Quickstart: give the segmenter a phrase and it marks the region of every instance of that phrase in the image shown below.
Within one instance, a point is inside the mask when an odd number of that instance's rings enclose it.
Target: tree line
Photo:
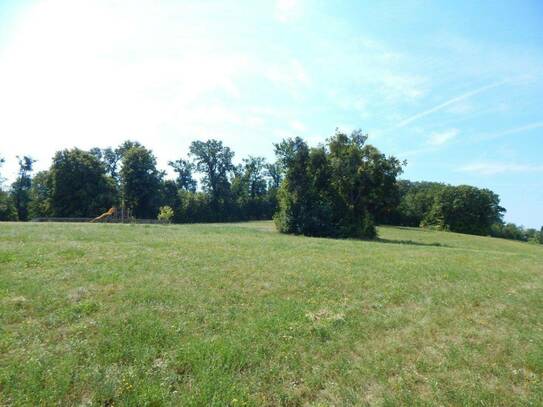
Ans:
[[[503,238],[528,242],[543,243],[543,227],[539,230],[532,228],[527,228],[503,221],[503,216],[506,211],[500,204],[500,197],[489,189],[482,189],[466,185],[455,186],[436,182],[413,182],[406,180],[398,180],[399,203],[392,213],[382,222],[401,226],[428,227],[462,233]]]
[[[135,141],[126,141],[116,148],[93,148],[87,151],[76,148],[55,152],[50,169],[32,175],[34,160],[30,157],[19,158],[19,174],[7,192],[3,191],[0,200],[0,220],[17,220],[24,221],[39,217],[93,218],[113,206],[125,205],[136,218],[156,218],[161,206],[169,206],[174,210],[174,222],[213,222],[270,219],[275,211],[276,200],[275,196],[281,179],[275,164],[269,163],[262,157],[246,157],[239,165],[233,162],[234,152],[218,140],[191,142],[188,157],[168,162],[176,175],[175,179],[167,179],[165,172],[158,169],[156,158],[152,151]],[[200,189],[195,178],[196,172],[201,176]]]
[[[0,220],[28,220],[38,217],[94,217],[114,206],[125,205],[136,218],[156,218],[160,208],[168,207],[175,223],[216,222],[273,219],[281,232],[314,236],[372,238],[376,236],[375,224],[429,227],[456,232],[543,243],[543,230],[528,229],[503,221],[504,208],[500,206],[499,196],[490,190],[465,185],[455,186],[439,183],[398,180],[406,163],[384,154],[367,142],[367,136],[358,129],[349,134],[338,131],[322,145],[310,148],[302,138],[286,139],[274,145],[276,160],[268,163],[263,157],[246,157],[236,164],[233,151],[219,140],[193,141],[187,155],[168,163],[175,174],[175,179],[168,179],[165,172],[158,169],[156,158],[152,151],[136,141],[126,141],[117,147],[93,148],[87,151],[76,148],[59,151],[54,155],[50,169],[33,174],[34,160],[29,156],[18,157],[19,169],[16,179],[7,190],[0,189]]]

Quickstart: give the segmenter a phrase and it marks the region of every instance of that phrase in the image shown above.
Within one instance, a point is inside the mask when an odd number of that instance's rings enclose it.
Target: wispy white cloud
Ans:
[[[460,115],[464,116],[469,114],[473,112],[475,109],[474,105],[468,100],[463,100],[463,101],[455,103],[452,105],[448,106],[445,110],[446,112],[451,113],[455,115]]]
[[[543,172],[543,165],[531,164],[504,163],[496,162],[484,162],[482,163],[476,163],[468,164],[458,169],[458,171],[472,173],[482,175],[494,175],[503,173],[520,172]]]
[[[451,129],[440,132],[435,132],[431,134],[428,140],[428,144],[432,145],[433,146],[441,146],[453,139],[456,138],[459,133],[459,129]]]
[[[384,95],[390,100],[396,98],[415,100],[421,97],[425,94],[425,79],[420,76],[394,73],[386,73],[386,72],[379,76],[381,86],[384,88]]]
[[[334,21],[333,30],[335,36],[319,41],[318,60],[310,67],[321,74],[318,82],[322,87],[326,86],[332,99],[342,110],[353,110],[363,114],[363,118],[367,118],[378,112],[381,121],[388,120],[397,108],[413,103],[426,95],[431,86],[429,78],[424,72],[414,67],[412,55],[400,51],[392,45],[358,33],[353,33],[352,27],[347,27]]]
[[[537,129],[543,128],[543,121],[538,121],[540,122],[535,122],[502,131],[501,132],[491,133],[480,137],[479,140],[489,140],[503,137],[515,134],[526,132]]]
[[[436,112],[440,111],[449,106],[472,97],[476,95],[492,89],[503,85],[509,82],[509,80],[503,80],[484,86],[483,86],[452,98],[446,101],[431,108],[411,116],[401,121],[397,125],[397,127],[404,127],[409,124],[417,120]]]

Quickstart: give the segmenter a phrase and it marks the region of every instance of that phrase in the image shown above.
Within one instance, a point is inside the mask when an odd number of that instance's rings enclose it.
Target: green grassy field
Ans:
[[[379,229],[381,240],[372,242],[310,238],[277,234],[269,222],[215,225],[14,224],[0,223],[0,405],[293,405],[501,405],[543,405],[543,247],[510,241],[423,230],[387,227]]]

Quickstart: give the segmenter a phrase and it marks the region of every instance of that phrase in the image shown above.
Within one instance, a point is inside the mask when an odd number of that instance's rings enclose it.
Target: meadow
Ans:
[[[235,224],[161,225],[0,223],[0,405],[150,405],[224,406],[465,405],[497,406],[543,405],[543,246],[489,238],[410,228],[380,227],[378,241],[337,240],[277,234],[271,221]]]

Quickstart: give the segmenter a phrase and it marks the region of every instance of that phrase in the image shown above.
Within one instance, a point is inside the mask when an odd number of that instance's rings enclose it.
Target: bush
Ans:
[[[327,145],[310,149],[301,138],[289,139],[275,146],[280,164],[285,170],[285,177],[278,193],[278,209],[274,217],[277,228],[283,233],[302,234],[308,236],[317,236],[372,239],[376,237],[374,219],[382,218],[396,206],[399,197],[396,178],[402,171],[402,163],[393,157],[387,157],[374,147],[365,144],[367,137],[358,130],[349,135],[337,131],[335,135],[327,141]]]
[[[174,212],[172,208],[168,206],[162,206],[164,207],[160,207],[158,217],[159,222],[162,223],[167,224],[171,223],[172,219],[174,215]]]

